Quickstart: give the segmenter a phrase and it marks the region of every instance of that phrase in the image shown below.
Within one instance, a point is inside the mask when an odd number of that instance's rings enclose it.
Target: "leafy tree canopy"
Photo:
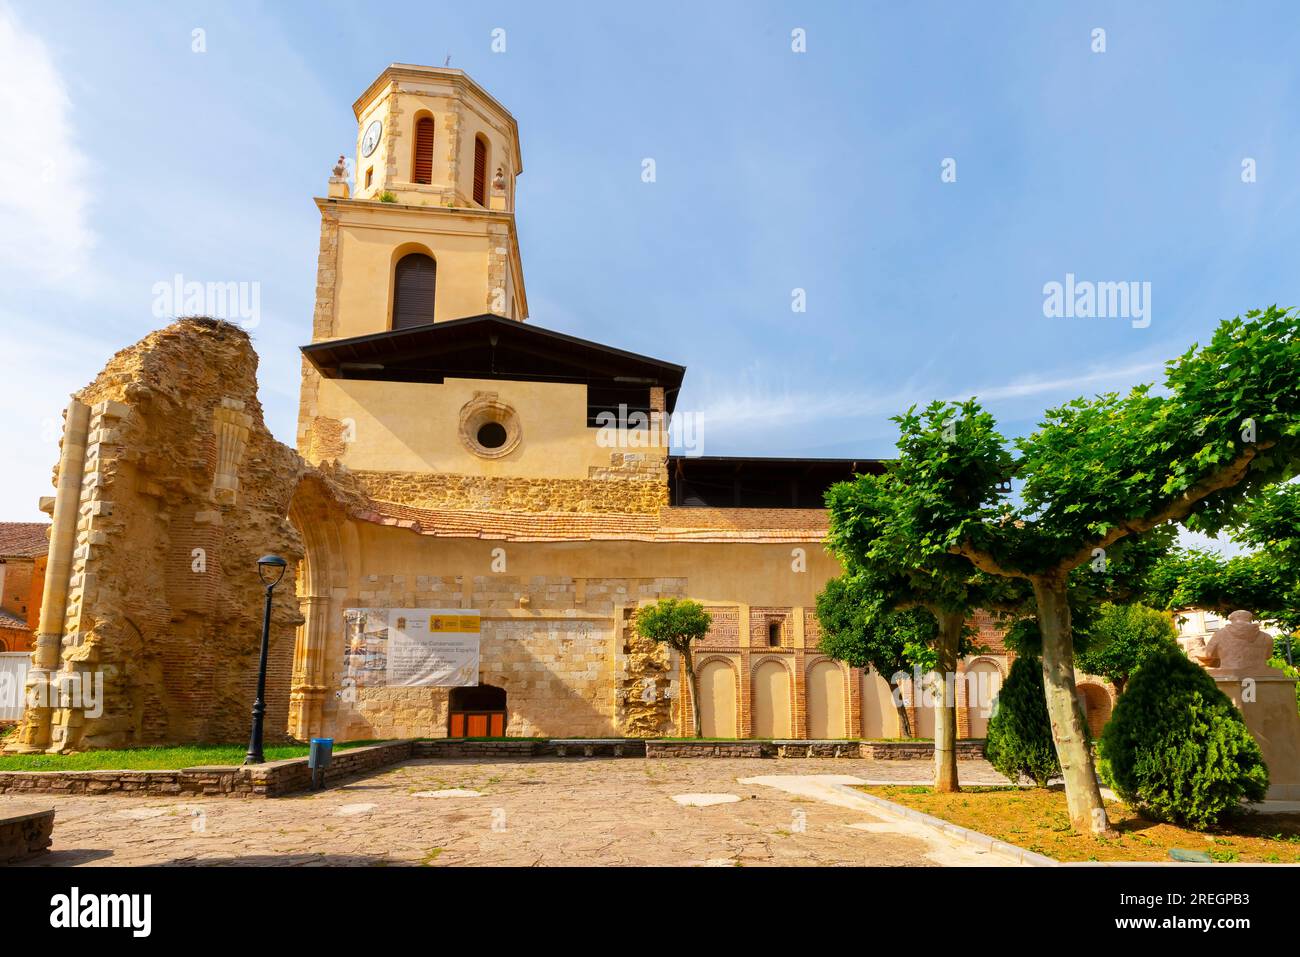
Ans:
[[[1129,678],[1142,662],[1157,650],[1177,650],[1177,631],[1169,614],[1138,604],[1107,604],[1101,607],[1091,631],[1089,647],[1075,658],[1082,671],[1108,678],[1122,694]]]
[[[861,583],[848,575],[830,579],[816,600],[816,611],[821,629],[820,651],[858,668],[873,668],[887,679],[899,672],[918,666],[927,671],[935,666],[936,656],[932,647],[938,628],[935,618],[923,609],[917,608],[896,612],[884,608]]]
[[[1220,323],[1208,346],[1194,347],[1168,364],[1162,392],[1141,385],[1125,395],[1114,393],[1074,400],[1047,412],[1038,430],[1009,444],[997,431],[994,419],[973,400],[962,403],[934,402],[919,414],[915,408],[896,418],[901,431],[899,480],[913,490],[899,516],[916,548],[964,554],[985,570],[1015,576],[1067,571],[1088,563],[1122,539],[1174,521],[1212,534],[1235,520],[1237,507],[1264,486],[1295,475],[1300,463],[1300,312],[1273,307]],[[1019,503],[1011,502],[1010,479],[1019,480]]]
[[[636,613],[635,622],[638,633],[644,637],[667,644],[680,652],[687,652],[691,642],[706,635],[711,625],[711,617],[697,601],[667,598],[639,608]]]
[[[1223,614],[1239,609],[1251,610],[1260,620],[1275,621],[1287,632],[1300,631],[1300,484],[1292,483],[1267,487],[1257,496],[1243,502],[1229,536],[1236,544],[1256,550],[1229,557],[1202,549],[1181,549],[1157,563],[1149,583],[1149,601],[1159,607],[1176,610],[1199,607]]]

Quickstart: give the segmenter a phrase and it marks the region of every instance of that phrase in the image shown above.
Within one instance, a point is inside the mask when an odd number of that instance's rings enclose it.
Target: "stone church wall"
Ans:
[[[598,476],[586,479],[521,478],[385,471],[354,470],[350,472],[374,499],[422,508],[529,512],[605,513],[655,514],[668,503],[667,479],[662,455],[656,457],[657,468],[638,471],[632,463],[624,463],[632,454],[616,452],[617,462]]]
[[[672,730],[671,701],[678,687],[665,650],[635,637],[627,612],[639,602],[663,594],[680,594],[684,583],[676,580],[610,578],[577,580],[562,576],[476,576],[441,579],[437,590],[427,590],[419,580],[412,592],[407,576],[369,576],[358,600],[367,607],[475,607],[482,616],[480,681],[506,690],[508,714],[507,735],[527,737],[613,737],[664,734]],[[443,736],[448,726],[450,688],[356,688],[354,702],[339,700],[333,733],[342,739]],[[329,656],[337,673],[342,652],[340,641]]]

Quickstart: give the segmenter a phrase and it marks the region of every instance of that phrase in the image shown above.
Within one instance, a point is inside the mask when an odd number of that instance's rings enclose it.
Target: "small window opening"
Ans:
[[[505,426],[497,422],[487,422],[479,428],[476,437],[479,444],[485,448],[492,449],[499,448],[506,443],[508,435]]]

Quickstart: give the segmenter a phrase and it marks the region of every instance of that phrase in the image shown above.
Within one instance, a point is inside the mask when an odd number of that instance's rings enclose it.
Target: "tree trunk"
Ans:
[[[895,706],[899,721],[899,733],[902,738],[909,739],[913,736],[907,709],[900,684],[890,684],[892,701],[897,702]]]
[[[965,615],[953,612],[936,612],[940,627],[936,642],[937,666],[941,681],[939,691],[941,699],[935,713],[935,739],[934,743],[935,765],[935,792],[959,792],[956,749],[957,729],[955,691],[958,651]]]
[[[700,708],[698,683],[693,665],[693,657],[690,649],[686,648],[682,652],[687,675],[691,699],[694,738],[702,738],[702,722]]]
[[[1046,703],[1057,753],[1062,770],[1071,825],[1079,833],[1106,834],[1112,833],[1100,793],[1084,720],[1078,703],[1075,683],[1071,618],[1067,599],[1066,578],[1063,574],[1032,578],[1042,638],[1042,658]]]

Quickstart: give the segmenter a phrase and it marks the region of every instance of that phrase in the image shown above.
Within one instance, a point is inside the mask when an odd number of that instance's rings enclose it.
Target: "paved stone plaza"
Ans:
[[[919,826],[860,809],[827,784],[846,775],[868,782],[925,782],[933,769],[927,761],[686,759],[535,759],[531,760],[413,761],[322,792],[277,799],[168,800],[155,798],[34,796],[22,801],[55,806],[57,813],[52,852],[31,862],[38,865],[259,865],[263,866],[400,865],[656,865],[693,866],[1005,864]],[[999,783],[1002,779],[983,761],[960,764],[963,782]],[[17,799],[0,797],[0,812],[18,804]]]

